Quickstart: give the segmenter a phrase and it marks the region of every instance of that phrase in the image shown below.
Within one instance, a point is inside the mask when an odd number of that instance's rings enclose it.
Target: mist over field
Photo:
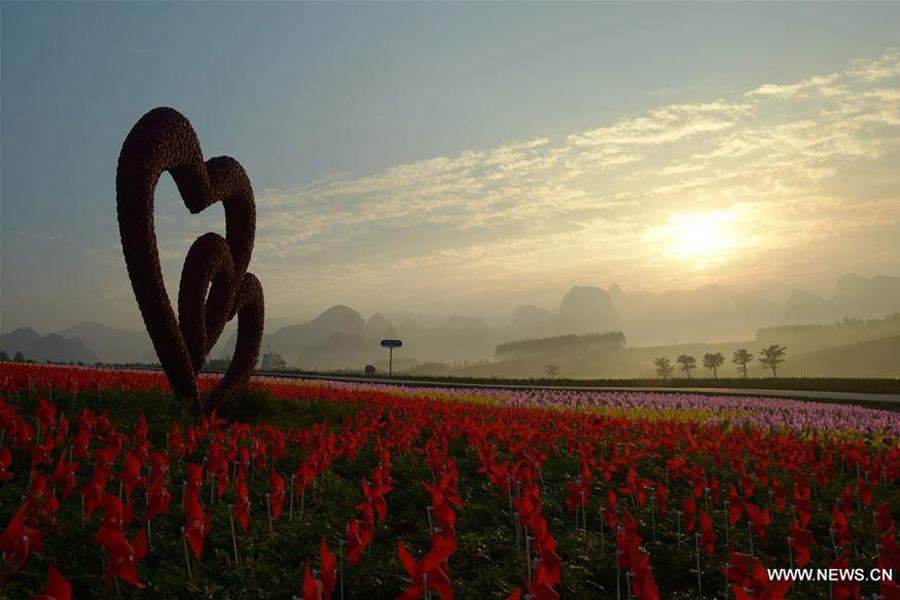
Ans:
[[[753,354],[773,344],[787,347],[787,360],[780,370],[783,377],[900,377],[900,278],[888,276],[865,277],[851,273],[838,279],[833,293],[824,298],[798,288],[783,302],[714,285],[685,291],[627,292],[616,286],[609,288],[574,286],[555,307],[519,306],[511,310],[508,320],[490,323],[480,315],[418,315],[410,312],[363,315],[347,305],[335,305],[310,321],[297,323],[275,320],[268,325],[263,342],[264,352],[280,355],[288,369],[361,371],[367,363],[387,371],[387,351],[378,345],[383,338],[402,339],[404,346],[394,354],[393,371],[422,376],[545,378],[549,364],[558,366],[551,375],[568,378],[657,378],[653,360],[667,356],[675,367],[676,357],[686,354],[697,358],[696,378],[713,375],[702,367],[702,355],[720,352],[727,361],[715,376],[738,377],[742,371],[730,361],[735,351],[745,349]],[[49,335],[24,327],[0,336],[0,346],[10,357],[20,350],[27,358],[60,362],[155,363],[155,356],[145,331],[112,329],[98,323],[85,322]],[[212,359],[229,359],[233,352],[237,332],[232,324],[210,354]],[[757,363],[750,363],[749,376],[764,377],[769,371]],[[606,332],[621,332],[621,337],[608,336]]]

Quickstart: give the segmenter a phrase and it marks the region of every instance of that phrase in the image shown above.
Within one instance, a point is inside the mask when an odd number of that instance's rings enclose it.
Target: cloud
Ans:
[[[817,244],[853,236],[855,252],[860,252],[860,231],[900,223],[900,180],[893,157],[900,157],[900,52],[891,50],[876,59],[856,61],[844,69],[792,83],[768,83],[716,101],[665,105],[646,113],[566,135],[541,136],[528,141],[417,161],[359,177],[339,175],[292,190],[267,190],[258,195],[258,228],[252,270],[262,276],[267,294],[278,306],[304,302],[356,302],[361,307],[402,297],[408,304],[434,303],[452,305],[466,289],[490,294],[553,282],[563,286],[575,283],[692,286],[714,276],[732,281],[758,273],[796,277],[791,254],[807,256]],[[647,234],[663,230],[675,214],[726,218],[729,237],[712,269],[689,268],[671,236]],[[196,235],[178,219],[170,220],[166,258],[175,257]],[[777,266],[748,268],[749,256],[777,256]],[[216,215],[195,228],[199,234],[222,219]],[[864,252],[855,257],[861,265],[868,259]],[[900,241],[892,249],[900,257]]]

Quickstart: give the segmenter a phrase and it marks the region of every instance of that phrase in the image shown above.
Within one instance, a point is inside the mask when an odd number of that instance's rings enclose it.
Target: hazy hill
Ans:
[[[319,368],[360,368],[360,362],[383,360],[384,350],[377,344],[381,338],[401,338],[404,347],[395,353],[397,359],[411,363],[460,363],[493,360],[496,345],[507,342],[572,334],[621,330],[628,339],[630,349],[602,368],[623,368],[622,376],[649,368],[635,357],[646,348],[650,353],[688,343],[698,347],[725,347],[733,341],[757,349],[772,342],[788,346],[790,355],[896,335],[896,330],[870,324],[862,326],[853,319],[841,321],[844,317],[880,318],[900,311],[900,277],[847,274],[839,279],[830,298],[796,289],[784,303],[723,286],[709,285],[691,290],[672,290],[660,292],[627,291],[614,284],[607,291],[599,287],[574,286],[561,299],[558,312],[530,305],[511,307],[509,326],[490,326],[480,315],[441,316],[409,312],[375,313],[367,320],[349,306],[336,305],[302,325],[283,317],[267,319],[263,347],[283,355],[289,365],[315,365]],[[51,360],[122,362],[156,362],[147,332],[111,328],[90,321],[65,329],[30,353],[28,349],[42,337],[32,329],[21,328],[3,335],[0,344],[11,356],[20,349],[30,358],[56,357]],[[230,321],[209,357],[231,357],[236,339],[236,321]],[[584,372],[595,368],[583,355],[573,359]]]
[[[608,293],[601,288],[594,287],[574,286],[563,298],[560,307],[557,330],[558,334],[574,334],[622,330],[622,320],[616,310]]]
[[[624,293],[617,285],[611,295],[616,310],[622,319],[622,329],[632,345],[687,342],[694,341],[740,339],[750,337],[758,327],[779,323],[782,310],[778,304],[767,299],[716,285],[708,285],[692,290],[672,290],[657,294],[646,292]]]
[[[392,323],[379,313],[375,313],[366,323],[365,330],[365,337],[369,339],[375,339],[379,340],[397,336],[393,327]]]
[[[757,331],[755,339],[756,345],[765,346],[776,344],[787,346],[795,355],[813,350],[846,345],[864,341],[880,339],[900,335],[900,313],[895,313],[882,318],[865,320],[856,318],[845,318],[838,322],[826,324],[793,325],[764,328]],[[900,363],[900,356],[896,359]]]
[[[804,324],[825,323],[835,321],[841,318],[841,311],[825,299],[817,295],[801,290],[794,290],[784,306],[783,322],[789,324]]]
[[[838,281],[830,304],[844,316],[850,316],[866,318],[871,317],[877,317],[900,311],[900,278],[880,275],[870,279],[857,274],[843,275]]]
[[[789,358],[784,364],[784,374],[791,376],[830,377],[900,377],[900,336],[897,336],[813,351]]]
[[[289,365],[300,364],[304,354],[307,350],[323,344],[335,333],[341,333],[352,338],[364,339],[366,334],[366,323],[359,313],[346,306],[338,305],[330,308],[308,323],[288,326],[264,336],[263,347],[271,346],[274,351],[283,356]],[[222,356],[232,356],[237,338],[234,332],[222,352]]]
[[[46,336],[41,336],[31,328],[21,328],[0,337],[0,347],[8,353],[10,357],[14,357],[17,352],[21,351],[27,359],[42,362],[48,361],[93,364],[99,360],[96,354],[86,347],[83,341],[77,337],[71,337],[65,338],[58,334],[50,334]]]
[[[0,347],[8,353],[10,357],[14,356],[16,352],[20,351],[24,354],[26,349],[42,337],[34,330],[28,327],[22,327],[11,332],[0,335]]]
[[[99,323],[93,322],[84,322],[59,332],[64,337],[77,337],[97,356],[100,361],[110,363],[121,363],[156,362],[156,357],[149,335],[143,330],[139,331],[109,328]]]
[[[523,339],[547,337],[554,334],[558,316],[550,311],[532,305],[518,306],[514,312],[508,330],[503,334],[503,338],[510,341]]]

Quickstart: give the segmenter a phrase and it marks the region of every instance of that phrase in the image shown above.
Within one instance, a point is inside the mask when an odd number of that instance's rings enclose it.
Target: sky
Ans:
[[[133,329],[142,326],[124,266],[115,213],[115,168],[122,141],[140,116],[157,105],[174,107],[190,119],[207,157],[228,154],[243,164],[255,188],[258,220],[251,270],[263,284],[269,318],[302,321],[339,302],[362,312],[509,315],[521,303],[555,309],[571,285],[622,286],[626,291],[688,289],[711,283],[782,295],[797,287],[828,295],[842,273],[900,274],[900,3],[78,3],[0,2],[0,332],[27,325],[44,334],[87,320]],[[191,217],[167,175],[157,189],[155,217],[161,260],[173,304],[185,253],[194,239],[208,231],[225,232],[220,204]]]

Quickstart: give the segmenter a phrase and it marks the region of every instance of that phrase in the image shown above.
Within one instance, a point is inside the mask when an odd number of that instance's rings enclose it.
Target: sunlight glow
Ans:
[[[730,218],[724,214],[700,214],[698,215],[672,215],[668,218],[672,224],[662,229],[670,252],[682,258],[691,258],[704,267],[722,261],[726,250],[735,246],[734,233],[729,225]]]
[[[682,229],[676,232],[677,246],[680,254],[687,256],[702,255],[723,249],[727,245],[723,233],[717,224],[707,221],[688,224]]]

